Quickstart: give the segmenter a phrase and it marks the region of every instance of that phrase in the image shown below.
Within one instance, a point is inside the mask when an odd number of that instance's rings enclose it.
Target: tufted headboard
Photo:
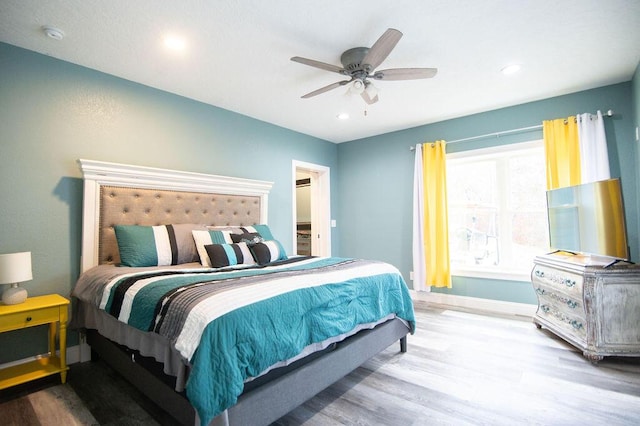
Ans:
[[[258,223],[267,223],[267,202],[272,183],[254,180],[102,162],[80,159],[79,163],[84,176],[83,233],[81,270],[84,271],[98,264],[120,262],[113,226],[117,224],[134,225],[155,225],[189,223],[209,225],[250,225]]]

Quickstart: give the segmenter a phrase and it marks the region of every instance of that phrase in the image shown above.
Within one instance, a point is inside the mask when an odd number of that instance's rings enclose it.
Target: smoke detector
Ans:
[[[45,35],[46,35],[50,38],[56,40],[61,40],[65,37],[63,36],[65,35],[63,31],[57,28],[50,26],[43,26],[42,29]]]

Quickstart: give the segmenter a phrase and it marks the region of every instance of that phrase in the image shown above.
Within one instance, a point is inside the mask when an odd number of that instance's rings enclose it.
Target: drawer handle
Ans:
[[[27,323],[28,322],[32,321],[32,317],[30,316],[29,315],[26,319]]]
[[[567,286],[568,287],[574,287],[576,285],[576,281],[575,280],[565,279],[563,280],[563,284]]]
[[[544,272],[539,270],[535,270],[535,275],[538,277],[543,278],[544,276]]]
[[[575,330],[579,330],[583,327],[582,323],[579,322],[575,320],[570,321],[570,323],[573,327]]]

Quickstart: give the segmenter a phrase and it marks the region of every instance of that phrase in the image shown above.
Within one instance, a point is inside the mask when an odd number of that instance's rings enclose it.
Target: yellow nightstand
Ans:
[[[66,382],[68,368],[66,364],[66,329],[68,317],[68,306],[70,301],[61,296],[55,294],[43,296],[30,297],[23,303],[12,305],[5,305],[0,302],[0,333],[40,325],[49,324],[49,355],[32,361],[5,368],[0,370],[0,390],[5,388],[55,374],[60,373],[62,383]],[[59,356],[56,355],[56,339],[57,323],[59,323]]]

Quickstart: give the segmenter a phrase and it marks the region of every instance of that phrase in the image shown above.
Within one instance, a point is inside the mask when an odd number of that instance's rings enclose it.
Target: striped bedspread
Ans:
[[[189,400],[196,409],[203,424],[208,424],[211,419],[235,403],[242,392],[245,380],[257,376],[274,364],[294,357],[309,345],[349,332],[360,324],[372,323],[392,314],[407,321],[413,331],[415,326],[412,303],[405,282],[395,267],[382,262],[337,258],[317,258],[301,257],[250,268],[234,269],[168,269],[143,270],[128,268],[111,268],[127,271],[100,282],[90,277],[81,277],[74,292],[85,300],[89,299],[118,320],[141,330],[158,333],[168,339],[192,366],[186,388]]]

